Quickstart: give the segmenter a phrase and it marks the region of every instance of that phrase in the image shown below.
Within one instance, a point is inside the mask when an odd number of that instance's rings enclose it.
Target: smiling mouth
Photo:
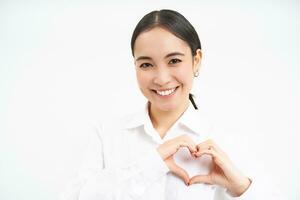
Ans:
[[[153,91],[157,94],[161,96],[170,96],[175,93],[176,89],[180,86],[178,86],[173,88],[162,90],[151,90]]]

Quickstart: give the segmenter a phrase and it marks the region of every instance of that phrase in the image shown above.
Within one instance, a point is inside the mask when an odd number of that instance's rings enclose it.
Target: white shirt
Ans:
[[[228,194],[225,188],[216,185],[196,184],[186,186],[182,180],[170,172],[168,168],[160,156],[156,149],[161,144],[168,140],[183,134],[188,134],[197,143],[203,142],[210,137],[212,130],[212,126],[205,113],[199,110],[195,110],[191,104],[184,113],[168,131],[162,140],[154,128],[149,117],[147,108],[139,113],[133,114],[117,120],[113,120],[98,127],[96,132],[91,138],[89,146],[82,166],[77,178],[61,197],[65,200],[170,200],[231,200],[253,200],[264,199],[256,181],[251,176],[252,182],[249,188],[239,197],[233,197]],[[207,169],[200,164],[207,158],[203,158],[192,162],[186,162],[182,156],[187,156],[186,151],[183,147],[174,156],[176,163],[186,170],[191,177],[198,173],[207,173]],[[280,199],[275,196],[265,195],[271,199]]]

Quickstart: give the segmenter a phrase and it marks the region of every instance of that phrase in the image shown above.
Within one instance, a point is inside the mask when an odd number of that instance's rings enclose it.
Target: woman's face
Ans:
[[[188,44],[167,30],[159,27],[156,27],[148,31],[143,32],[136,38],[134,49],[134,55],[136,70],[137,80],[142,93],[150,102],[154,108],[164,111],[171,111],[177,108],[187,105],[189,93],[192,87],[194,72],[198,70],[199,64],[201,60],[201,51],[197,50],[196,56],[192,57],[191,49]]]

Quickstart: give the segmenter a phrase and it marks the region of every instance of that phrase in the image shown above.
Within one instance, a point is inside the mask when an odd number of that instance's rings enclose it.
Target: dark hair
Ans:
[[[192,55],[195,56],[197,49],[201,49],[201,44],[197,32],[191,24],[184,16],[177,12],[172,10],[164,9],[157,11],[153,11],[147,14],[140,20],[136,26],[132,35],[131,42],[131,49],[133,57],[134,55],[134,48],[135,42],[138,36],[143,32],[151,29],[156,27],[160,27],[165,28],[179,38],[186,42],[190,46]],[[189,93],[189,97],[195,109],[198,109],[193,99],[193,95]]]
[[[136,26],[133,33],[131,40],[131,45],[132,55],[134,55],[134,45],[137,37],[143,32],[159,26],[167,29],[175,35],[186,42],[187,42],[191,49],[193,57],[196,53],[196,49],[201,49],[201,44],[197,33],[193,26],[190,23],[184,16],[177,12],[172,10],[163,9],[158,11],[153,11],[145,15],[139,22]]]

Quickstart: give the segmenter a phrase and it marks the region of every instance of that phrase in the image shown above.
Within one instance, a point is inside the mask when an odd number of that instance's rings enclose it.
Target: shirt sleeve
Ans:
[[[92,135],[81,169],[79,171],[78,175],[69,185],[65,192],[61,196],[61,200],[117,200],[129,200],[140,199],[148,187],[161,178],[166,175],[169,170],[164,162],[155,148],[151,149],[147,154],[135,161],[125,166],[117,168],[109,168],[105,167],[103,148],[103,139],[101,136],[101,127],[98,127],[96,133]]]

